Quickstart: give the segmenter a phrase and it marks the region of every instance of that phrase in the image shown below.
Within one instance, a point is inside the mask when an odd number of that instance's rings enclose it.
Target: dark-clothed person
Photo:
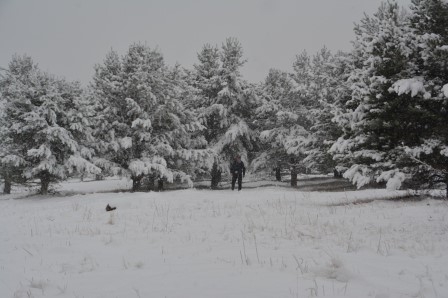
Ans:
[[[241,156],[237,156],[231,166],[232,180],[232,190],[234,190],[235,186],[236,180],[238,180],[238,190],[242,190],[242,179],[245,175],[245,170],[246,170],[243,162],[240,157]]]

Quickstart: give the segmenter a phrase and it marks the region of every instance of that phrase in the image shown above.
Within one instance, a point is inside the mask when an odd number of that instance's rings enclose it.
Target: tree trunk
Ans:
[[[9,174],[6,174],[4,178],[4,188],[3,193],[6,194],[10,194],[11,192],[11,179]]]
[[[164,182],[162,177],[159,177],[158,180],[158,190],[159,192],[164,190]]]
[[[334,178],[342,178],[342,173],[340,173],[335,167],[334,172]]]
[[[131,176],[132,182],[133,182],[132,187],[132,192],[134,192],[140,190],[141,186],[141,183],[143,176],[141,175],[137,176]]]
[[[218,187],[218,185],[221,180],[221,172],[218,166],[217,162],[214,162],[211,173],[211,189],[217,189]]]
[[[282,168],[278,167],[276,168],[275,169],[275,176],[277,181],[281,181],[281,169]]]
[[[297,165],[294,158],[291,158],[290,162],[291,176],[291,186],[293,187],[297,187]]]
[[[293,187],[297,187],[297,171],[295,166],[292,166],[291,171],[291,186]]]
[[[155,175],[153,174],[151,174],[147,176],[147,185],[144,186],[146,186],[146,190],[149,191],[155,191]]]
[[[448,200],[448,173],[446,173],[445,176],[446,192],[446,196],[445,199]]]
[[[40,194],[44,195],[48,194],[48,190],[50,182],[50,173],[47,171],[45,171],[40,174],[41,186]]]

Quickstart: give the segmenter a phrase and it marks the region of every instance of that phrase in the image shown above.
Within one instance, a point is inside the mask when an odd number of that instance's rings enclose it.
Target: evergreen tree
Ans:
[[[355,67],[348,82],[352,85],[352,99],[346,102],[346,112],[337,120],[344,129],[344,135],[333,146],[333,152],[339,153],[351,167],[344,175],[360,187],[376,179],[382,179],[381,173],[389,173],[389,178],[396,177],[393,181],[398,182],[405,177],[396,171],[396,148],[402,143],[402,138],[414,123],[408,112],[410,107],[405,100],[400,102],[396,100],[396,95],[388,92],[394,81],[404,76],[405,65],[411,54],[406,36],[411,33],[405,25],[406,19],[402,15],[396,3],[383,3],[374,17],[366,16],[355,28],[356,37],[353,54]]]
[[[97,113],[102,122],[95,134],[100,137],[99,144],[104,158],[100,163],[115,174],[119,173],[128,176],[133,180],[133,191],[140,189],[143,177],[147,177],[151,185],[156,178],[165,179],[170,182],[179,179],[192,185],[191,174],[190,170],[207,158],[208,151],[195,148],[197,139],[191,138],[192,133],[204,128],[195,118],[193,114],[182,105],[181,98],[184,94],[174,70],[170,70],[165,64],[161,54],[142,44],[132,44],[124,57],[120,59],[116,53],[112,51],[106,56],[104,63],[96,66],[94,80],[91,87],[95,97],[99,102]]]
[[[295,71],[291,74],[276,70],[271,70],[260,92],[263,99],[263,105],[256,110],[258,120],[261,140],[265,142],[264,152],[258,156],[255,162],[257,168],[264,167],[275,168],[278,173],[281,166],[289,165],[291,172],[291,183],[294,187],[297,182],[298,167],[307,168],[320,172],[328,172],[336,165],[328,151],[333,141],[339,136],[340,130],[331,122],[336,112],[337,102],[348,93],[348,88],[344,83],[349,69],[349,65],[345,54],[340,53],[334,57],[325,47],[312,58],[305,52],[297,56],[293,66]]]
[[[296,90],[296,97],[300,104],[302,125],[307,132],[306,137],[300,136],[300,141],[292,152],[300,153],[303,157],[302,163],[306,167],[314,171],[322,173],[327,173],[333,170],[335,163],[328,151],[332,144],[340,134],[338,127],[333,124],[332,120],[337,111],[337,103],[345,98],[349,90],[345,80],[350,69],[350,65],[347,59],[347,55],[341,52],[334,56],[329,50],[324,47],[311,58],[305,53],[299,56],[293,66],[295,71],[294,78],[297,85]]]
[[[15,151],[14,150],[15,147],[11,140],[7,135],[4,110],[5,108],[5,102],[1,94],[4,86],[0,85],[0,139],[2,140],[0,144],[0,177],[3,178],[3,193],[10,194],[11,192],[12,183],[15,181],[21,181],[21,166],[24,162],[22,160],[14,159],[14,154],[10,154]],[[4,76],[0,77],[0,82],[4,82]]]
[[[418,124],[418,137],[412,142],[404,144],[404,150],[411,157],[411,162],[407,162],[402,165],[402,171],[413,176],[411,183],[418,186],[429,187],[437,186],[444,182],[446,189],[446,195],[448,199],[448,128],[445,123],[448,118],[448,2],[440,0],[412,0],[410,20],[408,24],[413,30],[413,39],[419,42],[412,44],[413,58],[409,68],[410,76],[395,83],[392,87],[393,91],[400,97],[411,97],[416,103],[416,107],[420,112],[420,117],[415,119]]]
[[[220,180],[221,174],[229,172],[229,164],[237,154],[242,156],[242,160],[247,163],[256,136],[251,126],[251,112],[257,104],[258,100],[253,87],[243,80],[240,71],[246,60],[243,59],[243,50],[239,41],[229,37],[220,49],[206,44],[198,55],[199,63],[194,66],[193,78],[193,85],[198,91],[196,102],[191,105],[196,107],[203,125],[207,128],[204,137],[215,154],[213,165],[209,165],[209,169],[214,168],[211,172],[212,180],[211,188],[216,188]]]
[[[312,83],[307,87],[308,92],[307,96],[313,99],[312,105],[307,108],[310,125],[308,129],[309,133],[309,137],[307,141],[304,145],[305,149],[305,157],[303,161],[308,168],[321,173],[329,173],[335,169],[336,163],[329,151],[330,147],[342,133],[338,126],[333,123],[333,118],[338,115],[341,103],[345,102],[350,94],[350,89],[346,82],[352,68],[350,59],[348,55],[342,52],[332,55],[325,47],[313,57],[312,70],[311,74],[312,78]]]
[[[3,122],[2,136],[8,144],[7,154],[1,160],[16,168],[23,166],[22,176],[28,179],[40,179],[41,186],[40,193],[46,195],[51,182],[66,178],[75,171],[79,170],[96,173],[101,171],[90,162],[90,150],[82,146],[82,140],[89,137],[86,128],[86,121],[79,108],[83,105],[79,101],[83,92],[78,84],[56,78],[39,70],[30,57],[15,56],[10,63],[8,72],[1,82],[2,95],[6,101]]]
[[[305,135],[306,133],[303,127],[299,122],[300,114],[297,109],[294,92],[296,85],[290,74],[279,70],[271,69],[264,83],[260,88],[260,96],[262,103],[255,111],[257,128],[260,133],[261,147],[261,152],[253,162],[254,170],[269,170],[274,169],[276,172],[276,179],[280,180],[280,173],[281,169],[290,165],[291,161],[295,156],[288,150],[291,136],[300,134]],[[295,169],[291,168],[293,176],[297,174]]]
[[[447,4],[441,1],[429,0],[413,1],[411,15],[401,12],[396,3],[384,3],[373,17],[366,16],[355,29],[357,35],[353,54],[355,67],[349,80],[352,85],[352,99],[346,102],[346,113],[336,119],[344,130],[344,134],[331,149],[341,157],[352,162],[351,168],[345,173],[345,177],[349,178],[360,187],[372,181],[387,181],[388,188],[398,188],[408,175],[415,176],[422,171],[427,173],[426,182],[433,178],[437,181],[446,181],[447,163],[447,132],[444,124],[447,118],[447,100],[443,90],[447,80],[446,32]]]

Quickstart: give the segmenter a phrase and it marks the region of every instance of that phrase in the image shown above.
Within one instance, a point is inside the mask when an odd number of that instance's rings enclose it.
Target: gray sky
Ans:
[[[353,23],[359,21],[365,12],[370,14],[374,13],[382,0],[121,0],[0,0],[0,66],[6,67],[13,54],[28,54],[45,70],[57,75],[87,83],[93,74],[93,65],[102,61],[111,47],[123,55],[131,43],[138,41],[144,42],[151,47],[158,47],[163,54],[167,63],[173,65],[176,61],[189,68],[197,61],[196,54],[206,42],[220,45],[227,37],[237,37],[242,44],[248,61],[243,70],[243,75],[250,81],[259,81],[264,79],[269,68],[291,70],[295,55],[305,50],[312,54],[325,45],[332,50],[349,50],[353,36]],[[396,0],[399,4],[407,6],[411,0]]]

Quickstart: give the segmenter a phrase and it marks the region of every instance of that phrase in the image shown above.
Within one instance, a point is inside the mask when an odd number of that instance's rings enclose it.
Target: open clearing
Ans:
[[[0,297],[300,297],[372,297],[376,298],[397,297],[448,297],[448,205],[446,201],[427,199],[416,201],[387,200],[407,193],[375,190],[324,193],[299,191],[281,187],[266,187],[235,191],[183,190],[158,193],[98,193],[60,197],[33,197],[18,199],[0,195]],[[118,208],[112,212],[105,212],[107,203]],[[95,182],[85,182],[89,187],[95,190]]]

